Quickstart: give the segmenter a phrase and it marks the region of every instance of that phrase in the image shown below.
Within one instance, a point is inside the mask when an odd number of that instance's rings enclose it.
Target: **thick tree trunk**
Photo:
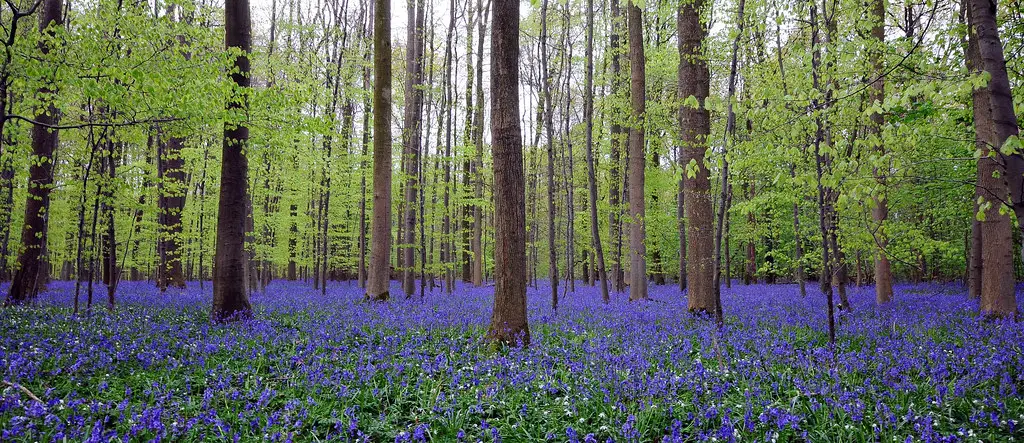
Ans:
[[[1002,317],[1014,317],[1018,313],[1014,292],[1012,219],[999,208],[1012,197],[1018,217],[1021,217],[1021,173],[1016,156],[999,156],[999,150],[1009,138],[1019,135],[1003,52],[996,22],[996,3],[991,0],[970,0],[969,16],[972,30],[971,36],[976,38],[977,57],[974,61],[975,69],[987,72],[991,78],[986,87],[974,95],[976,133],[980,143],[985,141],[978,163],[978,184],[988,209],[983,214],[981,222],[981,311],[985,316]]]
[[[647,278],[645,228],[646,221],[645,208],[645,147],[644,140],[646,125],[645,121],[646,101],[645,60],[641,11],[635,1],[631,0],[627,8],[631,81],[630,91],[632,114],[632,123],[629,129],[629,138],[628,161],[630,212],[631,219],[630,230],[630,300],[647,300]]]
[[[20,304],[32,299],[43,289],[39,284],[46,281],[44,260],[47,238],[47,213],[49,209],[49,198],[53,181],[53,154],[58,144],[58,131],[44,126],[57,124],[59,117],[59,111],[53,103],[47,103],[39,112],[35,119],[39,124],[32,126],[32,160],[30,164],[28,186],[22,235],[22,248],[17,261],[19,266],[13,277],[6,302],[8,304]],[[59,27],[63,25],[62,0],[43,0],[40,12],[40,32],[46,32],[50,26]],[[37,92],[38,97],[47,97],[57,94],[49,86],[42,86]],[[52,45],[45,39],[39,43],[39,50],[44,55],[49,54]]]
[[[885,226],[888,216],[887,184],[888,168],[886,164],[883,168],[875,167],[874,172],[880,191],[872,196],[874,204],[872,211],[872,218],[876,225],[875,240],[877,247],[874,264],[876,304],[881,305],[890,302],[893,296],[891,268],[888,257],[888,237]],[[884,102],[885,72],[884,58],[885,30],[885,0],[871,0],[868,13],[872,24],[871,36],[874,41],[869,43],[868,58],[873,70],[874,81],[870,86],[868,100],[880,106]],[[869,138],[874,150],[880,158],[885,159],[886,152],[883,140],[882,127],[884,123],[884,116],[879,112],[873,112],[870,116],[870,123],[867,127]]]
[[[176,135],[169,135],[161,128],[159,132],[160,151],[158,158],[161,177],[158,202],[160,213],[160,231],[161,267],[159,287],[163,291],[169,286],[177,288],[185,288],[185,280],[181,258],[182,224],[182,214],[185,205],[186,193],[184,162],[181,153],[183,138]]]
[[[525,217],[525,193],[522,146],[519,117],[518,88],[504,86],[518,84],[519,56],[519,2],[499,1],[494,4],[491,59],[491,138],[493,143],[495,206],[495,300],[491,323],[487,336],[491,340],[508,344],[520,342],[528,346],[530,339],[526,308]]]
[[[593,81],[593,45],[594,9],[593,0],[587,0],[586,49],[586,65],[584,95],[584,118],[586,130],[586,157],[588,172],[588,185],[589,207],[592,242],[592,246],[595,253],[596,266],[601,287],[602,300],[605,304],[610,302],[603,248],[601,240],[597,206],[598,196],[593,148],[593,110],[594,104]],[[587,278],[592,278],[589,272]]]
[[[703,49],[703,42],[707,34],[707,27],[701,18],[706,5],[705,0],[695,0],[681,5],[678,14],[677,28],[679,36],[680,64],[678,74],[678,96],[684,101],[679,110],[679,120],[683,152],[681,165],[684,175],[684,207],[687,223],[687,265],[688,308],[692,312],[714,313],[716,307],[713,283],[714,275],[712,199],[709,172],[704,162],[710,130],[709,114],[705,102],[709,94],[710,84],[710,75]]]
[[[373,102],[374,115],[373,168],[373,207],[370,268],[366,298],[377,301],[386,301],[389,297],[391,238],[391,136],[390,131],[391,83],[390,0],[375,0],[374,31],[374,81]]]
[[[244,122],[225,122],[222,152],[221,185],[218,205],[217,238],[214,266],[212,318],[216,321],[224,321],[251,316],[251,308],[246,287],[246,250],[245,246],[247,207],[251,206],[248,193],[248,165],[246,150],[250,133]],[[235,71],[231,76],[237,87],[243,90],[250,87],[251,20],[248,0],[225,0],[225,40],[228,48],[238,48],[242,52],[234,61]],[[245,97],[231,97],[227,105],[229,111],[244,112],[248,105]]]

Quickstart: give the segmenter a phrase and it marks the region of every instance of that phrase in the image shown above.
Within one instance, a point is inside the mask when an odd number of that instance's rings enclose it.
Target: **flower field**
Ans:
[[[325,298],[303,283],[276,282],[252,298],[256,319],[222,327],[209,322],[210,286],[161,294],[149,283],[122,283],[117,310],[108,314],[100,301],[89,317],[71,315],[73,283],[54,282],[36,306],[0,310],[0,431],[0,441],[506,441],[632,442],[727,441],[1024,441],[1024,323],[979,320],[976,305],[959,285],[897,285],[895,303],[876,309],[871,288],[851,288],[852,312],[840,314],[836,349],[828,347],[824,297],[814,290],[802,299],[792,285],[738,285],[722,294],[726,325],[720,332],[712,321],[687,314],[685,297],[673,286],[652,286],[650,302],[628,303],[623,293],[604,306],[596,289],[581,285],[563,298],[558,314],[552,313],[545,286],[529,290],[529,319],[533,342],[530,348],[494,349],[481,341],[489,321],[493,288],[457,288],[454,294],[428,293],[425,299],[395,299],[385,304],[365,303],[355,284],[332,283]]]

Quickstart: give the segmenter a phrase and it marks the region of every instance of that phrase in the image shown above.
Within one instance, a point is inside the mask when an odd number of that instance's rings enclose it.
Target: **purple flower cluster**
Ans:
[[[210,292],[190,283],[188,290],[160,293],[149,283],[121,283],[118,308],[111,314],[100,308],[87,317],[70,313],[72,284],[56,282],[35,307],[14,307],[0,311],[0,441],[341,441],[364,442],[476,441],[667,442],[698,441],[1003,441],[1024,436],[1024,323],[983,320],[961,286],[932,284],[898,286],[895,303],[876,309],[871,288],[851,288],[852,312],[839,313],[837,347],[827,345],[824,298],[816,292],[802,299],[793,286],[738,285],[724,293],[725,328],[687,313],[685,296],[670,286],[651,286],[649,302],[631,303],[620,293],[604,306],[596,289],[578,284],[576,293],[564,295],[558,314],[551,312],[545,286],[528,291],[532,347],[496,350],[481,341],[489,321],[493,288],[459,287],[451,296],[436,290],[425,297],[379,304],[362,302],[363,291],[351,283],[332,283],[325,297],[300,282],[277,282],[253,297],[255,319],[225,326],[209,323]]]

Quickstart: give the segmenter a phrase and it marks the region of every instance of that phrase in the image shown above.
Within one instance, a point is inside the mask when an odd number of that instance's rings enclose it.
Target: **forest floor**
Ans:
[[[809,296],[801,299],[794,285],[735,285],[723,295],[726,326],[720,332],[711,321],[687,314],[685,299],[674,286],[651,286],[651,302],[629,303],[622,293],[603,306],[598,289],[578,284],[576,293],[564,296],[558,315],[552,314],[547,286],[528,291],[532,347],[497,351],[481,342],[489,321],[493,288],[457,288],[454,295],[428,293],[425,299],[399,297],[386,304],[362,303],[363,290],[350,283],[330,283],[326,298],[300,282],[276,282],[252,297],[256,319],[223,327],[209,323],[210,285],[160,294],[150,283],[121,283],[117,310],[109,314],[100,300],[89,317],[70,313],[74,283],[54,282],[36,306],[0,310],[0,432],[0,441],[143,441],[153,439],[177,441],[501,441],[640,442],[669,441],[1007,441],[1024,439],[1024,323],[982,321],[961,285],[898,285],[894,304],[877,310],[871,287],[851,288],[852,312],[840,314],[836,349],[828,347],[824,297],[809,285]]]

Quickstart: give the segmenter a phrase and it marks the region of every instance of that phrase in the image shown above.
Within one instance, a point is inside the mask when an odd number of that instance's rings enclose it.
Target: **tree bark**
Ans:
[[[609,303],[610,299],[605,265],[603,248],[600,236],[597,205],[598,194],[593,149],[593,109],[594,105],[593,82],[593,45],[594,9],[593,0],[587,0],[586,13],[586,66],[584,92],[584,117],[586,132],[586,159],[588,171],[588,187],[589,205],[592,245],[596,255],[596,266],[600,282],[602,299],[603,303]]]
[[[832,269],[832,258],[830,254],[829,227],[830,208],[828,204],[827,189],[823,182],[826,173],[827,155],[820,149],[824,138],[824,124],[820,116],[815,116],[815,134],[813,143],[816,172],[817,201],[819,209],[819,224],[822,252],[821,276],[820,278],[821,290],[826,297],[827,307],[829,344],[835,346],[835,322],[833,296],[833,288],[831,279]],[[820,77],[821,55],[819,36],[820,32],[817,5],[811,0],[809,11],[811,28],[812,82],[813,88],[820,92],[823,87]],[[818,99],[814,98],[811,102],[812,109],[819,109],[820,104]]]
[[[160,191],[158,202],[160,212],[161,271],[161,280],[158,285],[161,290],[165,290],[169,286],[177,288],[185,288],[185,281],[181,258],[182,218],[186,197],[184,161],[181,155],[183,138],[175,135],[167,135],[161,128],[159,140],[162,143],[159,156],[161,176]]]
[[[495,206],[495,302],[487,338],[500,343],[529,345],[530,339],[526,308],[525,217],[525,191],[521,134],[520,130],[518,89],[507,85],[518,85],[519,55],[519,2],[499,1],[494,4],[491,46],[491,138],[493,143]]]
[[[217,322],[250,317],[252,311],[246,288],[246,254],[245,241],[249,202],[248,187],[248,164],[246,152],[249,136],[249,129],[244,122],[225,122],[222,152],[221,185],[218,207],[217,236],[214,266],[212,319]],[[251,20],[248,0],[225,0],[225,42],[229,49],[237,48],[241,53],[235,58],[232,79],[242,94],[250,87]],[[229,111],[244,113],[248,106],[247,97],[230,97],[227,107]]]
[[[409,2],[408,13],[409,17],[407,38],[405,100],[403,142],[406,167],[406,181],[404,189],[405,200],[403,252],[403,289],[408,299],[415,293],[415,267],[417,208],[415,203],[420,184],[418,182],[419,175],[418,171],[421,146],[421,124],[423,93],[422,85],[423,79],[423,59],[422,54],[424,9],[422,0]]]
[[[391,80],[390,0],[375,0],[374,29],[374,77],[373,106],[374,112],[373,171],[373,216],[371,225],[371,257],[369,267],[369,276],[366,298],[376,301],[387,301],[389,296],[391,236],[391,138],[390,130]]]
[[[893,297],[892,278],[891,268],[888,257],[888,237],[885,227],[888,215],[887,185],[888,167],[887,162],[884,168],[874,167],[874,173],[880,191],[872,196],[874,203],[872,218],[876,225],[875,239],[877,248],[874,262],[876,304],[881,305],[891,302]],[[885,32],[885,0],[872,0],[869,6],[868,15],[873,22],[871,32],[872,42],[869,42],[868,58],[875,78],[868,91],[868,100],[878,107],[884,102],[885,74],[884,56]],[[882,128],[884,124],[884,118],[881,112],[873,112],[870,116],[870,123],[867,127],[869,138],[877,155],[885,161],[886,150],[883,140]]]
[[[680,64],[678,74],[678,96],[684,102],[679,110],[679,122],[683,148],[682,165],[684,176],[684,207],[687,223],[687,265],[688,309],[692,312],[713,313],[716,307],[713,283],[714,275],[712,199],[709,172],[704,159],[710,132],[709,113],[705,103],[710,90],[710,74],[702,46],[707,34],[706,24],[700,18],[706,6],[705,0],[695,0],[681,5],[678,13],[677,28],[679,36]],[[696,102],[690,100],[691,95]]]
[[[714,317],[718,326],[721,327],[723,323],[723,317],[721,301],[721,285],[722,241],[724,233],[724,223],[728,215],[729,207],[731,202],[728,151],[731,143],[735,138],[736,118],[733,101],[736,94],[736,87],[738,72],[738,57],[740,41],[743,35],[745,19],[745,0],[739,0],[737,10],[737,31],[732,44],[732,53],[726,100],[726,126],[723,137],[721,190],[720,197],[721,202],[718,210],[714,244],[714,277],[713,282],[715,302]]]
[[[630,300],[647,300],[647,277],[645,231],[645,151],[644,139],[646,126],[645,95],[646,84],[645,77],[645,61],[641,11],[635,1],[631,0],[627,8],[631,81],[630,91],[632,114],[632,122],[629,129],[628,169],[631,224],[630,225]]]
[[[476,98],[473,134],[473,142],[475,157],[472,163],[472,178],[474,185],[474,195],[478,203],[484,201],[483,170],[483,139],[484,117],[483,66],[483,52],[487,18],[491,6],[489,0],[485,7],[480,0],[477,0],[478,20],[478,30],[476,76],[476,86],[475,90]],[[484,274],[483,222],[483,208],[481,203],[473,204],[473,228],[471,246],[473,256],[472,269],[472,282],[475,287],[483,286]]]
[[[20,304],[33,299],[44,289],[39,285],[46,280],[46,267],[43,262],[47,239],[47,216],[53,179],[53,154],[58,144],[58,131],[44,126],[57,124],[59,117],[59,111],[51,101],[40,110],[35,120],[42,123],[32,126],[32,160],[30,164],[28,186],[22,235],[22,248],[17,261],[19,266],[13,277],[6,302],[8,304]],[[55,28],[63,25],[63,2],[59,0],[44,0],[41,6],[39,31],[53,37],[51,26]],[[39,52],[45,56],[49,54],[55,42],[48,38],[39,42]],[[44,85],[37,90],[38,97],[54,96],[58,92],[49,85]]]
[[[622,265],[621,246],[621,229],[622,211],[620,197],[621,193],[620,188],[621,147],[624,134],[622,127],[618,120],[613,119],[610,128],[610,150],[611,156],[609,168],[609,204],[611,208],[609,215],[609,236],[613,251],[612,270],[612,280],[614,291],[621,292],[625,290],[624,273]],[[610,0],[611,30],[609,38],[609,51],[611,59],[612,79],[612,93],[613,97],[621,96],[622,84],[621,62],[622,56],[620,46],[620,37],[622,15],[618,0]]]
[[[984,210],[981,222],[982,258],[980,305],[983,315],[1004,318],[1017,316],[1017,307],[1014,293],[1012,219],[1000,208],[1012,197],[1018,217],[1022,216],[1020,201],[1021,173],[1013,156],[1000,155],[1000,149],[1010,137],[1016,137],[1019,130],[1013,108],[1012,97],[996,20],[996,3],[991,0],[970,0],[969,17],[972,31],[971,36],[976,38],[977,57],[974,61],[975,68],[991,75],[987,86],[979,93],[975,91],[974,99],[976,132],[980,144],[984,143],[978,163],[978,184],[988,210]]]
[[[552,309],[557,312],[558,304],[558,274],[557,253],[555,243],[556,236],[555,227],[555,196],[554,163],[555,159],[553,139],[554,135],[553,126],[553,103],[551,91],[551,76],[547,46],[549,36],[547,24],[548,8],[548,0],[543,0],[541,8],[541,39],[540,37],[542,71],[545,112],[544,118],[547,155],[547,175],[548,197],[547,201],[548,215],[548,235],[549,269],[552,303]]]

